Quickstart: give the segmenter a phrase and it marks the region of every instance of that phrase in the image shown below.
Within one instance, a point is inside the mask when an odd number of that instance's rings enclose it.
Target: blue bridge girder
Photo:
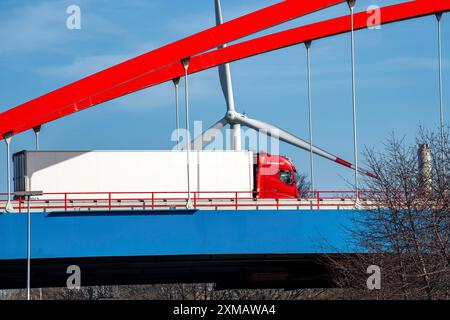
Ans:
[[[323,257],[330,254],[356,254],[348,231],[352,226],[354,215],[364,214],[364,211],[346,210],[260,210],[218,211],[212,210],[136,211],[71,212],[31,213],[31,251],[32,287],[65,286],[68,275],[66,271],[69,265],[75,264],[80,266],[82,274],[82,285],[195,282],[217,282],[219,287],[322,287],[330,285]],[[0,288],[17,288],[26,286],[26,213],[1,213],[0,218]]]

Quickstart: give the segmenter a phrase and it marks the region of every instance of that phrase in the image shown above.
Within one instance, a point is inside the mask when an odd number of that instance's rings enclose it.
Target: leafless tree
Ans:
[[[342,296],[341,290],[327,289],[304,289],[294,290],[272,289],[250,289],[228,290],[215,290],[215,284],[208,283],[206,284],[183,284],[139,285],[110,286],[104,287],[86,287],[79,290],[71,290],[64,288],[46,288],[42,289],[42,300],[108,300],[112,299],[129,300],[300,300],[331,299]],[[3,295],[3,299],[22,300],[26,298],[26,291],[22,289],[20,290],[6,290],[8,294]],[[40,300],[38,289],[32,289],[32,300]]]
[[[278,289],[250,289],[228,290],[214,290],[214,284],[175,284],[173,285],[164,285],[160,286],[159,294],[159,298],[171,300],[173,299],[190,300],[288,300],[311,299],[317,299],[325,296],[327,290],[323,289],[288,290]]]
[[[332,260],[336,274],[336,281],[340,286],[354,288],[347,291],[349,298],[416,299],[446,299],[450,298],[449,224],[449,163],[448,134],[443,142],[438,135],[421,129],[416,142],[413,146],[407,146],[404,139],[398,139],[393,136],[386,141],[384,153],[377,153],[372,150],[366,150],[366,158],[371,169],[379,178],[365,181],[366,189],[372,191],[364,196],[377,205],[355,219],[351,232],[358,251],[366,253],[355,256],[343,256]],[[368,265],[378,265],[382,272],[382,289],[369,292],[366,287],[367,269]],[[431,158],[428,158],[427,168],[418,160],[418,145],[429,146]]]
[[[296,181],[298,192],[299,190],[299,196],[302,198],[308,198],[312,197],[311,191],[312,187],[312,185],[306,174],[300,174],[296,176],[297,181]]]
[[[9,299],[11,294],[10,295],[10,291],[6,290],[0,290],[0,300],[5,300]]]

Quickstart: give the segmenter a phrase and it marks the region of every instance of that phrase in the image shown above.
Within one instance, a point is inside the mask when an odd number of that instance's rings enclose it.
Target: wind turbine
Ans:
[[[259,120],[250,118],[236,111],[234,99],[230,67],[228,63],[223,65],[219,66],[219,76],[222,89],[227,105],[227,111],[224,117],[218,121],[191,142],[192,149],[200,150],[206,147],[211,141],[214,136],[224,127],[230,125],[232,132],[231,150],[241,150],[241,125],[264,133],[274,138],[315,154],[342,165],[355,170],[354,165],[333,154],[315,146],[287,131],[278,127]],[[220,0],[215,0],[216,25],[223,23]],[[371,177],[375,177],[371,172],[358,167],[358,171]],[[225,43],[222,47],[226,47]]]

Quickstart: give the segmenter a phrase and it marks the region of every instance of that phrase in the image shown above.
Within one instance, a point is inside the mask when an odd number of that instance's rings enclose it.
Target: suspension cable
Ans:
[[[14,209],[11,200],[11,175],[10,150],[10,146],[12,138],[12,133],[8,133],[3,136],[6,146],[6,158],[7,180],[7,203],[5,209],[6,212],[12,212]]]
[[[311,187],[311,191],[315,192],[314,169],[313,153],[312,149],[313,141],[312,116],[312,101],[311,78],[311,65],[310,52],[312,41],[306,41],[305,44],[307,55],[307,70],[308,102],[309,124],[309,132],[310,154],[310,171]]]
[[[444,114],[443,91],[442,68],[442,37],[441,26],[442,12],[436,14],[437,21],[438,27],[438,54],[439,82],[439,86],[440,120],[440,131],[441,145],[441,149],[442,161],[445,157],[445,150],[444,152],[445,147],[444,136]]]
[[[186,206],[189,210],[193,207],[192,204],[190,190],[190,140],[189,117],[189,102],[188,79],[188,70],[189,66],[190,58],[182,59],[182,63],[185,71],[185,112],[186,132],[187,136],[186,145],[187,167],[187,189],[188,197]]]
[[[355,52],[354,19],[354,9],[356,0],[348,0],[348,4],[350,9],[351,27],[351,56],[352,90],[353,128],[353,133],[354,155],[354,161],[355,169],[354,167],[355,183],[355,192],[356,190],[355,199],[355,206],[358,207],[359,205],[359,192],[358,161],[358,157],[357,134],[357,127],[356,104],[356,88],[355,65]]]
[[[41,125],[39,125],[35,127],[34,126],[33,130],[35,134],[35,147],[36,151],[39,151],[40,149],[40,139]]]
[[[174,79],[173,80],[173,81],[175,89],[175,104],[176,108],[175,112],[176,118],[176,126],[177,144],[177,150],[181,149],[180,148],[180,136],[179,117],[179,84],[180,78],[178,77]]]

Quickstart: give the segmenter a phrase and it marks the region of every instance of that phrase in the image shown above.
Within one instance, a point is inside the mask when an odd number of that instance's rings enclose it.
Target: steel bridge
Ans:
[[[215,282],[221,288],[239,287],[327,287],[331,285],[326,266],[326,255],[336,253],[351,253],[355,251],[345,230],[351,227],[351,217],[362,212],[351,210],[238,210],[219,211],[213,210],[179,210],[175,211],[157,210],[72,211],[68,212],[33,213],[31,220],[31,283],[31,287],[65,286],[68,276],[66,272],[69,265],[79,265],[82,273],[82,285],[109,284],[194,282]],[[0,288],[23,288],[26,284],[27,224],[27,214],[0,214],[0,232],[2,239],[0,250]]]
[[[309,50],[311,42],[349,32],[354,57],[354,32],[368,27],[372,12],[354,12],[354,1],[332,0],[287,0],[224,23],[211,28],[124,62],[0,113],[0,140],[5,140],[7,148],[8,191],[0,200],[6,212],[0,212],[0,288],[17,288],[26,286],[27,257],[32,257],[31,282],[32,287],[65,286],[68,266],[74,264],[81,267],[84,285],[148,283],[199,282],[216,282],[219,288],[262,287],[322,287],[331,285],[325,257],[336,253],[354,254],[362,250],[353,246],[347,230],[352,229],[355,215],[364,215],[364,209],[375,204],[358,187],[358,173],[371,174],[358,166],[357,155],[355,82],[354,58],[352,63],[354,134],[354,164],[312,145],[312,134],[308,142],[285,132],[280,134],[280,139],[354,170],[356,191],[312,191],[300,199],[274,199],[256,200],[251,197],[239,197],[240,190],[233,194],[202,197],[201,191],[169,195],[151,190],[135,192],[74,193],[46,194],[47,198],[29,199],[13,195],[10,186],[10,145],[15,135],[32,128],[36,134],[36,145],[38,149],[40,128],[47,123],[116,98],[168,81],[174,81],[175,87],[182,76],[186,82],[186,110],[188,115],[188,75],[256,55],[304,43]],[[444,12],[450,11],[450,0],[416,0],[379,8],[379,25],[436,14],[439,43],[439,70],[440,120],[443,128],[441,21]],[[260,31],[332,6],[349,4],[350,15],[297,27],[225,46],[230,43]],[[227,116],[214,125],[213,129],[222,128],[227,122],[231,125],[246,125],[255,129],[272,126],[242,116],[229,107]],[[193,198],[193,209],[186,209],[186,205]],[[27,243],[27,226],[31,228],[31,237]],[[359,206],[355,211],[355,200]]]

